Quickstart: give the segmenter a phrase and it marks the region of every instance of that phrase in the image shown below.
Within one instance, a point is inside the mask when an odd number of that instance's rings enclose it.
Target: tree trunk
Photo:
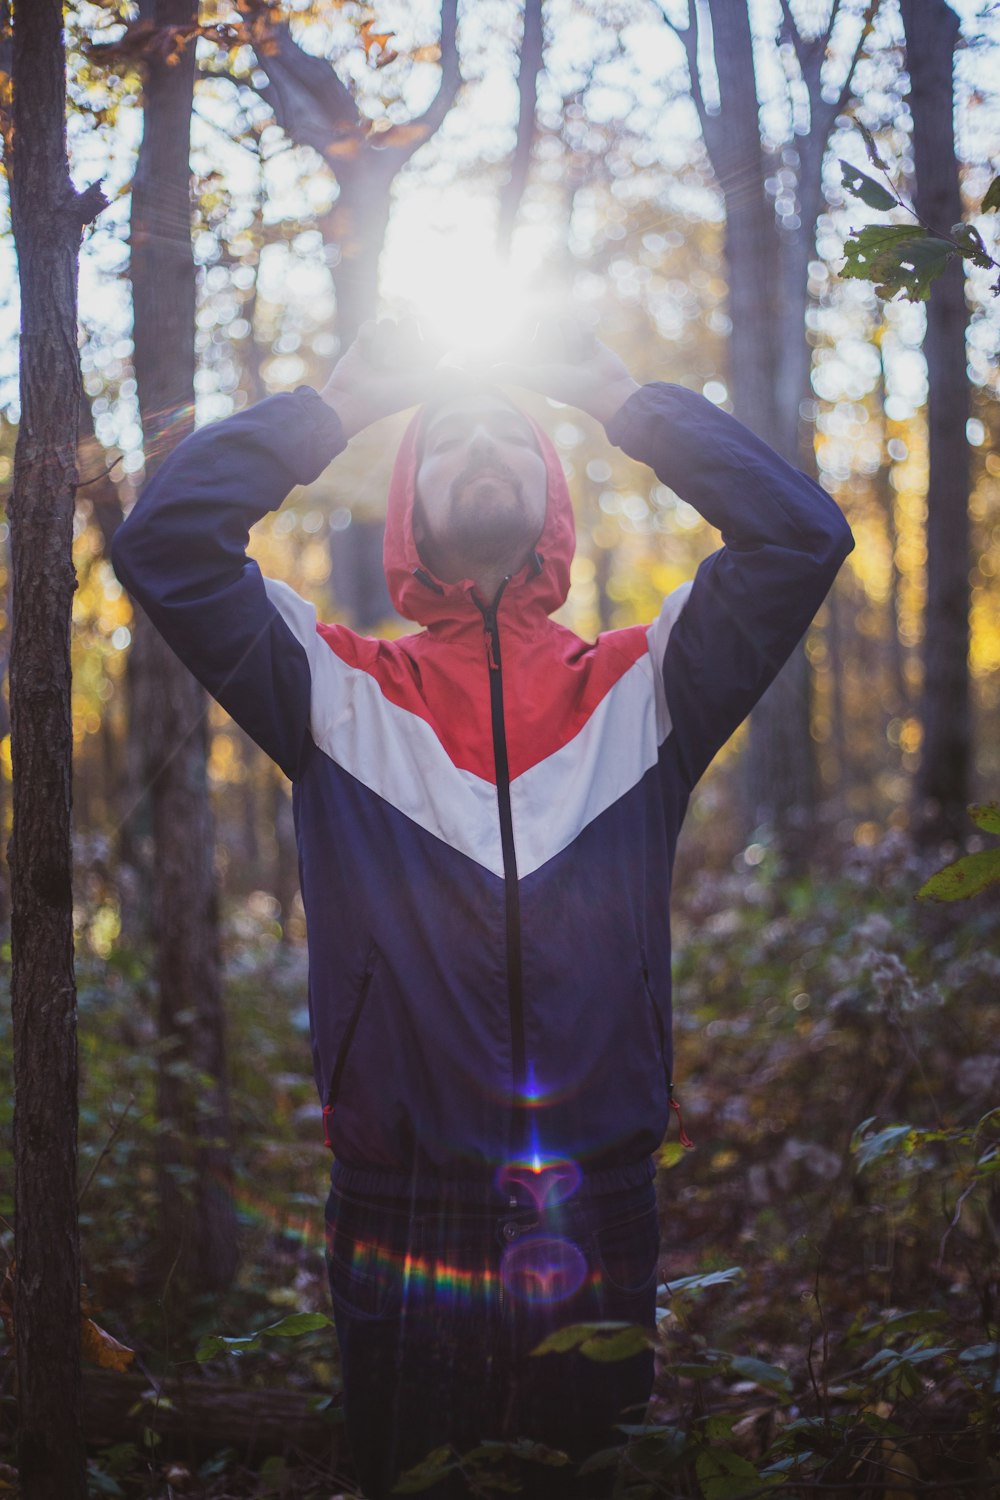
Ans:
[[[154,911],[161,1047],[158,1080],[161,1275],[172,1270],[189,1291],[219,1290],[229,1286],[237,1265],[236,1218],[232,1200],[223,1004],[212,818],[207,786],[207,697],[138,609],[134,628],[131,719],[142,740],[142,775],[152,808]],[[191,242],[189,143],[195,69],[193,40],[171,62],[149,47],[144,77],[144,128],[133,188],[131,266],[134,312],[135,368],[144,433],[147,475],[193,424],[196,284]],[[145,0],[139,13],[159,26],[191,27],[198,19],[198,0]]]
[[[10,873],[4,857],[0,865],[0,928],[5,928],[10,915]],[[9,615],[5,611],[3,625],[0,629],[0,685],[7,675],[9,662]],[[0,771],[0,848],[6,853],[5,845],[8,816],[8,803],[6,777]],[[0,742],[10,733],[10,723],[7,700],[0,686]],[[4,591],[9,595],[10,567],[6,544],[0,557],[0,566]]]
[[[725,241],[732,331],[729,342],[729,380],[734,414],[791,462],[799,464],[799,407],[808,383],[804,320],[806,284],[800,247],[787,243],[791,233],[779,230],[763,183],[769,171],[760,139],[750,20],[745,0],[711,0],[714,51],[723,111],[710,145],[711,159],[726,200]],[[803,646],[799,646],[752,713],[744,771],[751,824],[772,826],[785,851],[794,859],[807,843],[816,812],[817,778],[811,732],[811,677]]]
[[[393,174],[380,170],[377,161],[365,162],[362,170],[341,171],[339,197],[321,227],[325,243],[336,247],[339,257],[331,271],[335,294],[337,335],[342,353],[352,343],[361,324],[376,315],[378,292],[378,270],[390,214]]]
[[[13,826],[9,852],[12,887],[12,1002],[15,1085],[15,1296],[19,1480],[24,1500],[83,1500],[86,1488],[81,1422],[79,1250],[77,1207],[77,1058],[72,896],[71,817],[72,761],[70,631],[74,578],[71,550],[76,481],[76,435],[81,385],[77,345],[77,272],[81,229],[105,204],[99,190],[77,195],[69,179],[65,128],[65,60],[60,0],[19,0],[14,9],[11,201],[21,292],[21,413],[10,502],[12,616],[10,697],[13,768]]]
[[[966,364],[964,263],[957,255],[930,291],[924,346],[928,375],[927,591],[923,642],[922,747],[915,792],[914,826],[918,839],[961,839],[967,830],[966,813],[971,752],[968,658],[969,652],[969,456],[966,430],[970,401]],[[915,208],[925,222],[946,231],[962,218],[959,172],[955,154],[953,65],[960,19],[945,0],[900,0],[906,36],[916,178]]]
[[[527,185],[536,132],[536,114],[538,77],[543,65],[544,41],[542,13],[542,0],[524,0],[522,42],[519,56],[518,83],[519,106],[515,142],[508,178],[499,195],[497,222],[497,249],[503,259],[509,258],[515,224]]]
[[[732,331],[729,343],[729,382],[735,414],[793,464],[813,471],[812,444],[804,441],[799,405],[808,393],[811,358],[805,327],[809,259],[814,252],[816,224],[823,200],[821,170],[829,133],[847,98],[865,33],[861,26],[855,52],[836,98],[830,96],[821,78],[840,4],[833,0],[824,30],[808,37],[798,30],[790,6],[782,0],[781,25],[797,59],[810,108],[809,131],[782,153],[782,165],[793,166],[797,212],[784,214],[780,227],[765,182],[777,164],[763,149],[749,10],[746,0],[707,0],[720,101],[719,109],[708,108],[701,86],[699,49],[706,12],[691,0],[687,28],[669,22],[683,42],[707,151],[727,209],[725,238]],[[818,782],[811,730],[811,676],[802,643],[751,715],[749,744],[744,766],[751,821],[772,826],[785,853],[795,863],[808,854],[817,811]]]

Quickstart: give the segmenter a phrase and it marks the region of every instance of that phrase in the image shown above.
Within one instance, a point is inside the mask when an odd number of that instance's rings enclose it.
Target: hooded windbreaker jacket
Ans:
[[[641,1181],[668,1125],[671,1093],[670,886],[675,844],[691,789],[714,754],[764,692],[813,617],[853,542],[841,512],[824,490],[707,399],[675,385],[643,386],[607,425],[607,435],[721,530],[725,544],[667,599],[653,624],[608,631],[591,644],[548,617],[566,599],[575,534],[566,478],[550,441],[535,427],[548,472],[548,514],[532,560],[486,607],[468,583],[442,585],[420,563],[412,523],[421,413],[402,439],[390,488],[385,545],[386,575],[396,609],[423,629],[395,640],[362,638],[340,624],[318,624],[313,607],[284,584],[266,579],[246,553],[249,527],[297,485],[313,481],[345,445],[339,418],[310,388],[276,396],[187,438],[162,465],[113,541],[114,570],[191,671],[291,778],[309,946],[309,1001],[315,1074],[342,1188],[394,1195],[487,1187],[504,1161],[573,1161],[592,1192]]]

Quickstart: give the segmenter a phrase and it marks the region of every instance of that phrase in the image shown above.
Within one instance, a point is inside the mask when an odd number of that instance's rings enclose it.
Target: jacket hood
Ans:
[[[447,584],[433,577],[420,558],[414,537],[413,519],[418,461],[427,408],[421,406],[406,429],[396,457],[389,488],[384,546],[384,566],[390,596],[395,609],[403,616],[426,626],[468,615],[473,606],[471,581]],[[516,590],[517,608],[539,609],[547,615],[563,605],[569,591],[570,567],[575,548],[575,525],[567,483],[560,459],[549,437],[527,413],[515,407],[530,424],[544,460],[547,474],[547,498],[545,523],[535,548],[535,560],[513,577],[504,598]]]

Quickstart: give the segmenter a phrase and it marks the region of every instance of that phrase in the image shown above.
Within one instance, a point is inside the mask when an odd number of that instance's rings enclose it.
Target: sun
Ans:
[[[516,357],[517,348],[528,340],[539,317],[552,312],[553,293],[545,267],[548,234],[521,233],[515,245],[516,254],[508,259],[497,255],[492,203],[473,194],[452,190],[422,197],[419,205],[403,200],[392,223],[381,265],[381,293],[386,312],[416,317],[425,336],[443,346],[446,362],[468,366]]]

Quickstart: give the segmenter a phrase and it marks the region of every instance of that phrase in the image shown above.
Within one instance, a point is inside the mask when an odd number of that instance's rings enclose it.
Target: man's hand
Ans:
[[[579,408],[603,423],[608,422],[639,387],[620,358],[596,338],[587,327],[567,318],[540,324],[519,360],[494,364],[488,371],[490,377],[500,382],[521,385],[554,399]]]
[[[436,367],[441,351],[424,340],[415,321],[409,318],[398,323],[393,320],[363,323],[357,337],[337,363],[329,379],[320,392],[321,398],[336,410],[348,439],[378,420],[389,415],[460,388],[460,377],[456,371]]]

